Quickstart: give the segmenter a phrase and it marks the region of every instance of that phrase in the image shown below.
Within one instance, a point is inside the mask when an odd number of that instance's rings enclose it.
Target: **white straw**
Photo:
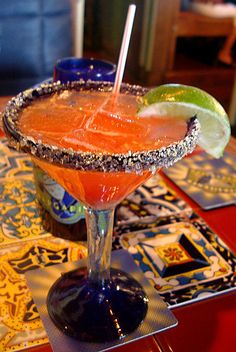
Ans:
[[[127,57],[129,44],[133,25],[135,12],[136,8],[136,5],[132,4],[130,6],[129,4],[128,12],[126,20],[125,28],[123,36],[121,48],[117,67],[117,71],[114,85],[113,90],[113,94],[115,95],[119,93],[120,88],[122,81]]]

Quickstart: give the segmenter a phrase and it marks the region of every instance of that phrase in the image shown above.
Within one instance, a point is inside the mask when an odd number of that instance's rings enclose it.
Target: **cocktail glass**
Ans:
[[[8,104],[3,117],[5,131],[9,138],[9,144],[30,154],[35,162],[61,184],[70,193],[85,204],[88,242],[88,249],[87,268],[80,269],[63,274],[53,285],[48,293],[47,304],[49,314],[56,326],[66,334],[84,341],[101,342],[119,339],[135,330],[144,319],[148,308],[148,298],[140,284],[129,275],[121,271],[110,268],[111,250],[114,208],[121,200],[160,169],[171,165],[193,150],[196,144],[199,132],[199,124],[196,118],[190,119],[186,126],[186,130],[182,139],[158,149],[121,153],[105,153],[93,151],[87,152],[77,151],[70,148],[67,149],[36,140],[26,133],[22,133],[19,122],[19,116],[22,110],[43,96],[48,96],[55,92],[59,92],[72,89],[80,91],[95,92],[112,91],[112,82],[73,82],[65,84],[51,84],[21,93]],[[146,93],[146,89],[136,86],[122,84],[121,91],[128,95],[141,96]]]

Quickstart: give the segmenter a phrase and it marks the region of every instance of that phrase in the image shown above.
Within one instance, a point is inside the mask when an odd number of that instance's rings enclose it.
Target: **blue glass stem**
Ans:
[[[146,315],[148,307],[148,298],[143,290],[142,286],[134,279],[124,272],[118,269],[110,268],[113,226],[114,210],[95,210],[88,207],[85,211],[86,215],[87,226],[88,254],[87,269],[83,267],[63,274],[58,279],[49,290],[47,301],[48,312],[55,325],[64,333],[79,340],[89,342],[100,342],[114,341],[123,338],[128,334],[134,331],[142,322]]]
[[[112,239],[114,216],[114,209],[104,210],[95,210],[91,208],[86,208],[85,211],[86,216],[87,232],[88,254],[88,260],[87,265],[89,280],[95,282],[100,285],[102,285],[110,279],[110,269],[111,253]]]

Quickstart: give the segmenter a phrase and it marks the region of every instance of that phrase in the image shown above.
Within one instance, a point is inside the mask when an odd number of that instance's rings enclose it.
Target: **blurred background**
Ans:
[[[117,63],[128,6],[131,2],[137,5],[136,15],[126,67],[125,76],[125,81],[149,86],[154,86],[162,83],[175,82],[193,85],[203,89],[216,97],[229,113],[233,130],[235,130],[236,110],[235,65],[236,57],[234,40],[236,36],[236,7],[232,0],[229,8],[227,1],[179,0],[74,0],[0,0],[0,95],[12,95],[45,79],[52,76],[53,68],[57,59],[69,56],[81,56],[105,59]],[[228,39],[232,39],[229,49],[231,62],[225,62],[220,55],[222,51],[227,45]]]

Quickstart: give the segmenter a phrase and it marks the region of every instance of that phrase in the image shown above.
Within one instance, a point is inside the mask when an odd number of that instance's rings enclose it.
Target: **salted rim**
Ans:
[[[73,151],[71,148],[62,148],[52,145],[45,144],[29,136],[23,135],[18,126],[19,113],[35,100],[42,96],[52,95],[53,93],[69,89],[82,90],[88,90],[111,91],[113,84],[110,82],[103,82],[81,81],[69,82],[65,84],[58,82],[43,84],[33,89],[29,89],[20,93],[9,101],[3,113],[3,126],[8,138],[9,146],[28,153],[44,161],[68,168],[87,171],[118,172],[118,171],[133,172],[139,173],[148,170],[154,172],[161,167],[169,167],[189,153],[191,153],[197,144],[200,130],[200,125],[196,117],[192,117],[186,122],[187,126],[187,131],[184,138],[169,145],[156,150],[133,152],[130,151],[125,154],[116,153],[112,154]],[[148,90],[139,86],[126,84],[122,84],[121,91],[127,94],[132,94],[139,96],[146,94]]]

